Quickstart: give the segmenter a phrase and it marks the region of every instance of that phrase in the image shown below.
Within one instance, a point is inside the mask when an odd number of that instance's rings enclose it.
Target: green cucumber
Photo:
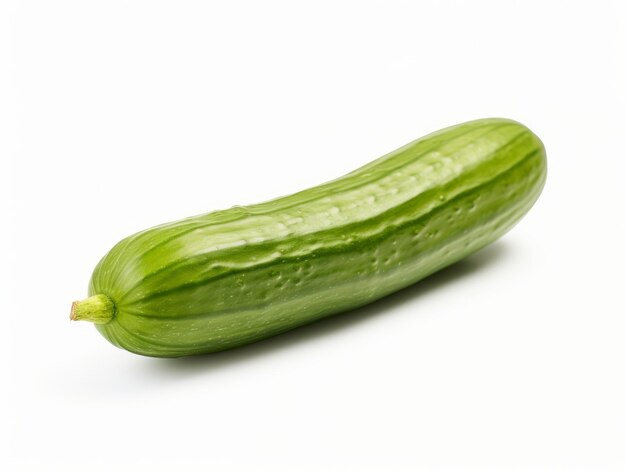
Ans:
[[[218,351],[248,344],[314,321],[371,302],[407,286],[479,250],[505,233],[529,210],[539,196],[546,177],[545,149],[538,137],[520,123],[503,119],[483,119],[450,127],[417,140],[338,179],[301,192],[264,203],[208,213],[145,230],[121,241],[97,264],[89,286],[89,299],[73,303],[71,319],[93,321],[101,334],[115,345],[139,354],[160,357],[177,357]]]

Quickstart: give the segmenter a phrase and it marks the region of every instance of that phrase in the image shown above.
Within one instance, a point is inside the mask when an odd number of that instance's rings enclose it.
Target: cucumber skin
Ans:
[[[481,249],[508,231],[532,206],[542,190],[546,176],[545,148],[539,138],[518,122],[493,117],[461,124],[423,137],[337,180],[285,197],[255,205],[218,211],[151,228],[120,241],[96,266],[89,287],[89,295],[106,294],[115,304],[114,319],[96,327],[112,344],[138,354],[159,357],[178,357],[219,351],[248,344],[340,312],[364,305],[405,287]]]

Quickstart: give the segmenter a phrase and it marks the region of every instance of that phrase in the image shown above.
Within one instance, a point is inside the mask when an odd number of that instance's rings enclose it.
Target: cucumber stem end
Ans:
[[[97,294],[81,301],[73,301],[70,314],[70,319],[75,321],[82,320],[92,322],[98,324],[105,324],[113,319],[115,312],[115,306],[112,300],[107,296],[103,294]]]

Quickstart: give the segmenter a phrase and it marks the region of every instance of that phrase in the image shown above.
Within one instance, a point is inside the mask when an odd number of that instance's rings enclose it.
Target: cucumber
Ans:
[[[154,227],[121,240],[96,266],[89,285],[89,298],[73,303],[70,319],[93,321],[100,333],[114,345],[145,356],[174,357],[209,353],[245,345],[343,311],[364,305],[405,287],[481,249],[508,231],[532,206],[542,190],[546,176],[546,158],[543,143],[529,129],[514,121],[494,118],[467,122],[423,137],[334,181],[285,197],[250,206],[237,206]]]

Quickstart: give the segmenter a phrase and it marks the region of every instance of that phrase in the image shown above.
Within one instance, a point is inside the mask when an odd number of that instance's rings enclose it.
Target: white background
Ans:
[[[626,470],[626,309],[624,305],[626,220],[626,9],[616,1],[275,2],[261,2],[15,1],[2,5],[2,178],[4,231],[1,334],[7,385],[3,386],[1,464],[8,470],[211,470],[402,470],[407,469]],[[341,175],[428,132],[473,118],[505,116],[525,123],[543,139],[548,150],[549,177],[540,200],[523,221],[495,245],[424,282],[366,308],[240,350],[193,359],[165,360],[139,357],[109,345],[92,326],[68,321],[71,300],[84,297],[92,269],[109,248],[124,236],[159,223],[236,204],[248,204],[300,190]]]

